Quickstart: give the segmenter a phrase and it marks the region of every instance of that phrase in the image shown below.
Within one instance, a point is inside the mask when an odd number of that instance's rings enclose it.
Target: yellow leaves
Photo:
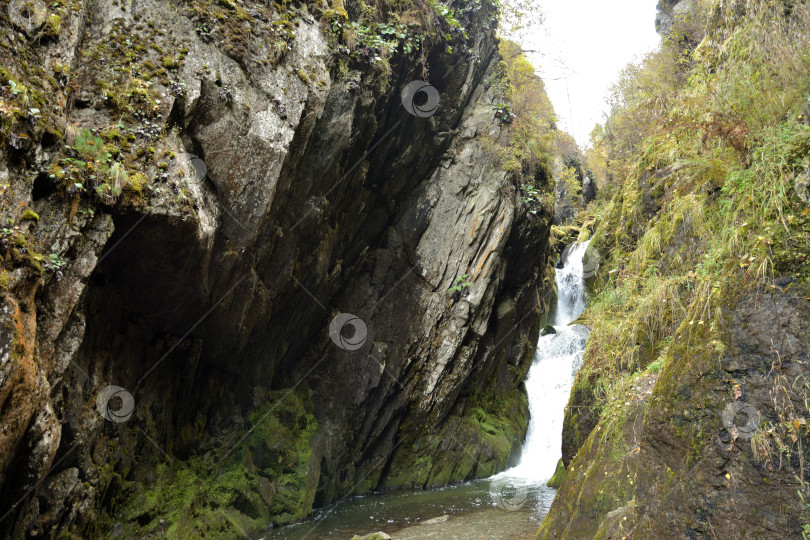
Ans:
[[[748,268],[756,259],[756,257],[747,253],[740,259],[739,266],[742,268]]]
[[[759,235],[761,236],[757,236],[757,240],[756,243],[759,244],[763,244],[767,246],[771,246],[773,245],[773,241],[770,237],[766,238],[766,237]]]

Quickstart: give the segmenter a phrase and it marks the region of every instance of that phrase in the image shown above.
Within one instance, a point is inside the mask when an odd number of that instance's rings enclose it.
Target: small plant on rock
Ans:
[[[66,261],[53,252],[43,259],[43,268],[44,270],[53,272],[56,280],[59,281],[63,276],[63,271],[67,263]]]
[[[510,124],[514,121],[515,117],[514,113],[511,111],[511,107],[508,105],[500,105],[492,107],[495,109],[495,118],[501,119],[501,123]]]
[[[472,284],[468,280],[469,276],[466,274],[464,274],[456,279],[454,285],[448,289],[448,292],[454,301],[458,301],[460,298],[464,290],[468,288]]]
[[[230,103],[234,100],[233,90],[228,86],[224,86],[219,89],[218,94],[220,100],[226,103]]]
[[[531,185],[523,184],[521,188],[522,201],[526,207],[529,213],[535,216],[543,209],[542,193],[538,189]]]

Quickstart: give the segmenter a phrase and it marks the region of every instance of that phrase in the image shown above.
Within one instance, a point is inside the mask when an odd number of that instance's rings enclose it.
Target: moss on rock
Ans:
[[[424,487],[448,484],[456,481],[488,477],[502,470],[516,461],[529,420],[527,397],[522,391],[515,389],[501,398],[488,402],[481,398],[462,416],[450,416],[438,432],[415,434],[412,442],[401,445],[395,454],[384,482],[384,487]]]
[[[559,488],[564,480],[566,472],[565,466],[562,459],[559,459],[554,473],[547,483],[547,486],[554,488]]]
[[[121,517],[126,523],[128,534],[140,536],[157,535],[168,538],[225,538],[242,535],[242,531],[259,531],[269,524],[282,525],[303,519],[311,513],[319,472],[318,464],[312,453],[312,441],[319,428],[303,392],[284,391],[269,392],[266,401],[249,417],[252,427],[248,436],[230,451],[225,447],[219,459],[210,454],[156,463],[153,473],[145,469],[137,473],[140,479],[127,482],[125,489],[128,494],[122,506]]]

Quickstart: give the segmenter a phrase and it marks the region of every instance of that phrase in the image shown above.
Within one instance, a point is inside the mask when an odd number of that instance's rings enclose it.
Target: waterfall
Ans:
[[[581,315],[585,308],[585,287],[583,263],[584,256],[590,241],[580,244],[574,245],[567,250],[563,268],[557,270],[555,277],[558,295],[552,325],[564,327]],[[538,356],[542,351],[539,346],[534,364],[537,364]],[[538,345],[542,344],[542,339],[547,336],[541,336],[540,340]]]
[[[555,278],[558,294],[557,302],[551,323],[556,332],[540,336],[536,353],[525,383],[529,401],[530,423],[520,462],[517,466],[499,475],[534,482],[545,482],[552,476],[561,454],[561,442],[564,412],[576,372],[581,364],[589,331],[584,325],[568,325],[581,314],[585,307],[585,285],[583,266],[583,258],[589,242],[572,246],[564,262],[564,268],[557,269]]]
[[[375,495],[349,498],[346,502],[320,511],[322,516],[317,521],[285,527],[271,533],[265,538],[288,539],[301,538],[306,526],[308,538],[328,538],[347,537],[349,530],[387,530],[404,527],[405,538],[530,538],[536,531],[539,522],[551,506],[556,490],[547,486],[547,481],[553,474],[561,454],[561,441],[564,412],[575,374],[581,363],[588,334],[586,326],[569,324],[585,310],[585,273],[593,270],[594,261],[583,261],[588,242],[568,248],[564,257],[564,266],[556,271],[557,303],[550,321],[556,332],[539,337],[537,351],[525,382],[529,400],[530,422],[520,462],[517,466],[490,478],[436,489],[392,491]],[[434,529],[425,529],[419,520],[436,518],[445,514],[454,517],[431,525]],[[482,503],[496,508],[481,509]]]

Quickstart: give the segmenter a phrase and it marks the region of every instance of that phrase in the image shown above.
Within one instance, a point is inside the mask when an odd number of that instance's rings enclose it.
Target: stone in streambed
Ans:
[[[555,328],[551,325],[546,325],[541,331],[540,335],[543,336],[551,334],[555,334],[557,333]]]
[[[376,533],[371,533],[365,536],[361,536],[355,535],[350,540],[390,540],[391,536],[383,532],[374,532]]]
[[[422,525],[433,525],[442,523],[446,522],[450,519],[450,515],[444,515],[439,517],[438,517],[427,520],[423,522],[422,521]]]

